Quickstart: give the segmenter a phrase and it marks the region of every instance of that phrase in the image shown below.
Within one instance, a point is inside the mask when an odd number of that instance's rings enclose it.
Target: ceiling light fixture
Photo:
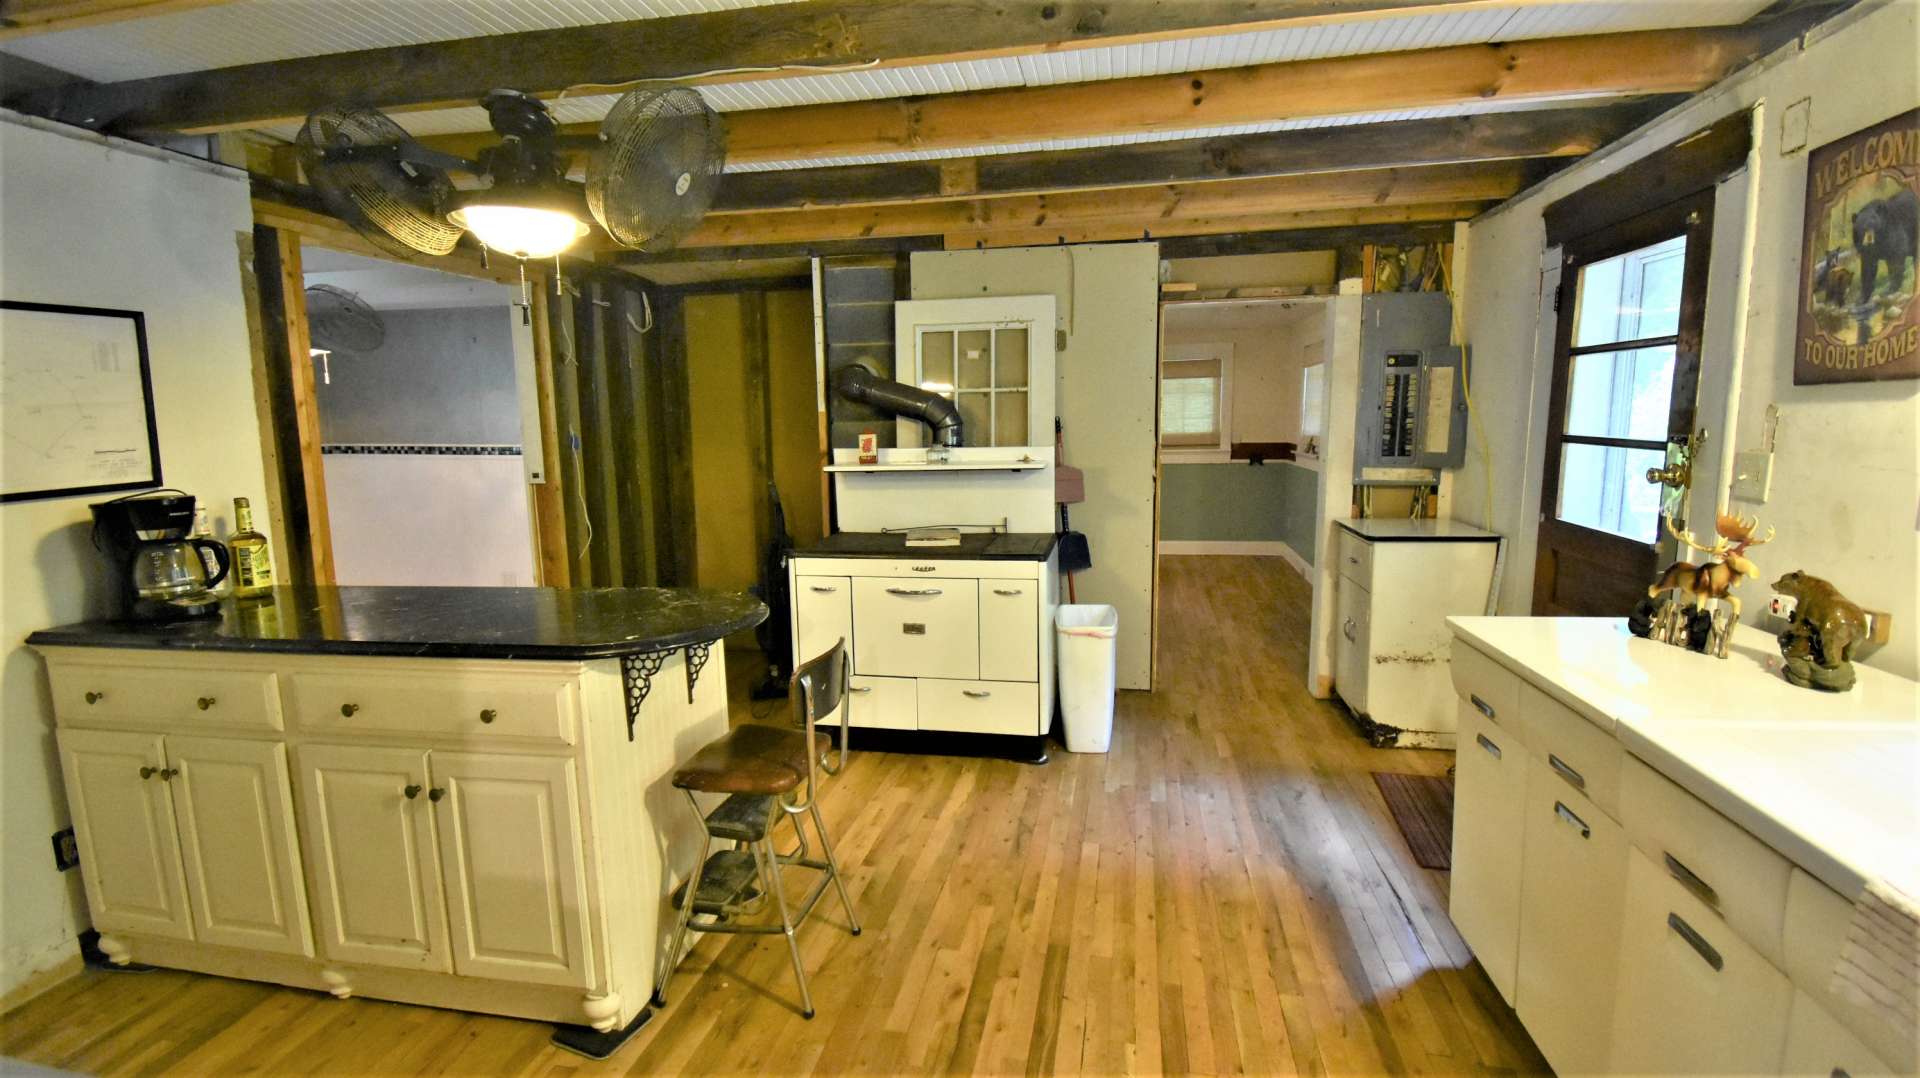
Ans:
[[[449,217],[452,223],[468,230],[483,244],[494,251],[520,259],[542,259],[555,257],[588,233],[588,227],[582,220],[563,210],[515,203],[476,201],[452,212]]]

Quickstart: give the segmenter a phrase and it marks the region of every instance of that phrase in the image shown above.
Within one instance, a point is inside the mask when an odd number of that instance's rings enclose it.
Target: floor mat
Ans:
[[[1407,841],[1418,864],[1427,869],[1450,870],[1454,787],[1452,777],[1373,772],[1372,776],[1380,790],[1397,825]]]

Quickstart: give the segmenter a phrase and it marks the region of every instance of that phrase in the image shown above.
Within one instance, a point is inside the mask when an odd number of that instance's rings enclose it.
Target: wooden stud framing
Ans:
[[[0,0],[0,41],[12,40],[32,35],[83,28],[188,11],[230,3],[234,0]]]

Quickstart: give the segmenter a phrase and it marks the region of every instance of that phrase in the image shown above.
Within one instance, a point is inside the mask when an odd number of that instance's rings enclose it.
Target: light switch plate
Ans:
[[[1770,492],[1772,453],[1766,450],[1749,450],[1735,454],[1730,496],[1735,499],[1756,504],[1765,504]]]
[[[1810,98],[1804,98],[1787,106],[1781,113],[1781,138],[1780,151],[1782,155],[1790,154],[1805,148],[1809,137],[1810,115]]]

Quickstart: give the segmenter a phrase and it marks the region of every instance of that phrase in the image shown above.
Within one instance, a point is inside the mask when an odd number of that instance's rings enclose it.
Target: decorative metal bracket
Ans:
[[[713,642],[708,642],[689,645],[686,649],[686,667],[688,703],[692,704],[694,700],[695,690],[699,676],[709,659]]]
[[[621,663],[626,700],[626,717],[629,742],[633,741],[635,723],[643,705],[650,692],[652,678],[659,673],[671,651],[658,651],[621,656]]]

